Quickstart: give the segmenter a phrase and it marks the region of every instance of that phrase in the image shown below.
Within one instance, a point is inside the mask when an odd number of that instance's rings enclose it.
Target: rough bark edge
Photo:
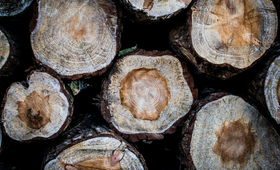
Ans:
[[[263,58],[268,55],[267,54],[268,49],[265,52],[262,56],[253,62],[250,66],[240,69],[225,63],[223,64],[214,64],[201,57],[195,50],[192,44],[191,32],[192,28],[192,12],[193,12],[192,8],[194,8],[195,4],[196,1],[194,1],[189,5],[190,7],[186,13],[186,20],[184,24],[172,30],[169,35],[170,44],[174,52],[180,56],[189,63],[190,63],[192,67],[196,69],[200,74],[204,74],[208,77],[210,78],[214,78],[222,80],[225,80],[230,78],[242,72],[251,68]],[[274,6],[275,6],[277,13],[278,20],[279,20],[279,12],[278,12],[280,7],[277,6],[274,1],[272,1]],[[276,42],[280,35],[279,34],[279,29],[276,36],[274,42]],[[189,54],[189,56],[187,56],[182,52],[181,47],[182,49],[187,51],[185,52]],[[278,29],[280,23],[278,22]]]
[[[172,134],[176,132],[178,126],[182,126],[183,122],[185,121],[189,114],[188,112],[185,116],[184,116],[176,121],[171,127],[162,133],[149,133],[129,134],[121,133],[113,124],[111,119],[110,110],[108,106],[108,85],[110,84],[109,75],[112,73],[109,73],[103,81],[102,86],[101,95],[101,113],[103,117],[109,124],[110,128],[116,132],[124,138],[132,142],[136,142],[141,141],[149,143],[154,140],[161,140],[164,138],[164,134]],[[130,55],[145,55],[153,57],[157,57],[165,55],[170,55],[176,58],[180,61],[182,65],[183,73],[184,77],[187,82],[193,97],[193,103],[191,107],[189,112],[190,112],[192,108],[194,103],[198,98],[198,90],[195,88],[193,79],[190,73],[187,69],[186,63],[184,62],[178,57],[173,54],[169,51],[146,51],[137,49],[137,50],[131,52],[126,54],[121,58],[124,58]]]
[[[204,106],[209,103],[228,95],[233,95],[239,97],[247,103],[253,107],[270,123],[272,122],[263,114],[263,111],[260,106],[256,104],[253,100],[249,99],[246,97],[222,91],[213,91],[211,92],[202,99],[196,101],[193,108],[189,114],[189,116],[187,120],[184,124],[182,130],[181,139],[179,143],[179,145],[181,161],[183,164],[183,168],[185,169],[196,170],[196,168],[194,164],[190,153],[191,143],[194,125],[196,120],[197,114],[203,106]],[[273,127],[276,131],[274,123],[272,124]]]
[[[145,161],[143,157],[136,149],[136,148],[131,145],[125,140],[109,129],[104,125],[97,121],[92,120],[95,117],[87,115],[77,126],[76,126],[67,132],[66,132],[62,135],[60,139],[51,144],[53,145],[45,151],[45,157],[43,162],[42,163],[41,169],[43,170],[46,164],[57,157],[61,152],[70,147],[75,145],[76,144],[92,138],[99,137],[111,137],[124,142],[126,145],[128,150],[134,153],[137,157],[143,166],[145,170],[149,170],[147,169]]]
[[[111,0],[114,5],[115,5],[116,9],[117,19],[116,38],[116,54],[114,58],[108,66],[106,67],[91,73],[76,74],[71,76],[68,76],[57,74],[61,77],[59,78],[65,79],[76,80],[84,78],[84,79],[88,79],[94,76],[99,76],[106,72],[112,65],[116,59],[116,57],[121,48],[121,34],[123,29],[123,25],[121,20],[122,16],[122,11],[120,7],[116,2]],[[36,0],[36,3],[34,3],[33,8],[33,16],[31,20],[29,25],[29,29],[30,33],[34,30],[37,24],[37,20],[39,15],[38,10],[38,2],[41,0]],[[37,65],[39,65],[49,70],[53,70],[54,71],[52,68],[44,64],[36,58],[36,57],[32,48],[33,55],[33,59]]]
[[[126,1],[127,0],[119,0],[120,6],[126,10],[130,14],[134,17],[132,18],[135,23],[144,24],[149,24],[159,22],[173,17],[180,13],[183,10],[187,8],[187,6],[184,8],[178,9],[180,10],[175,11],[171,14],[164,15],[159,17],[148,16],[147,13],[142,10],[138,9],[134,10],[133,8],[134,8],[132,4],[131,3]],[[187,5],[190,6],[190,5],[191,4]]]
[[[267,76],[267,72],[272,63],[276,58],[280,56],[280,42],[277,42],[273,44],[273,45],[267,52],[267,56],[269,56],[270,58],[267,57],[267,61],[264,61],[264,62],[259,70],[253,76],[252,82],[250,82],[247,86],[247,91],[248,95],[253,101],[258,102],[261,104],[265,114],[266,118],[273,124],[277,124],[275,119],[272,116],[267,106],[265,97],[264,90],[265,80]]]
[[[32,1],[29,6],[28,6],[19,13],[18,13],[14,15],[4,16],[0,16],[0,20],[16,20],[20,19],[25,16],[28,12],[29,11],[31,10],[32,6],[32,5],[34,2]]]
[[[65,96],[67,99],[69,103],[68,113],[67,117],[65,121],[59,130],[51,136],[47,138],[41,137],[36,137],[29,140],[21,140],[18,142],[26,143],[30,143],[34,141],[43,140],[48,140],[56,138],[59,134],[66,130],[71,121],[71,116],[72,118],[74,108],[73,101],[74,100],[73,97],[71,90],[66,86],[64,84],[57,74],[58,73],[53,72],[53,70],[48,70],[44,68],[40,68],[32,71],[31,72],[27,77],[27,80],[22,82],[18,82],[22,85],[27,88],[29,87],[29,84],[27,83],[29,80],[31,75],[35,72],[45,72],[49,74],[58,80],[60,84],[60,92],[62,92]],[[1,105],[1,113],[3,113],[5,104],[6,104],[7,98],[7,94],[12,85],[11,85],[6,89],[2,104]],[[3,135],[10,137],[5,130],[5,128],[2,121],[3,117],[3,114],[2,114],[0,119]]]

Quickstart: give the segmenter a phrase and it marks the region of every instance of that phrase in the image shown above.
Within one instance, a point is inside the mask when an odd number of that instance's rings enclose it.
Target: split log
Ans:
[[[191,112],[189,120],[185,124],[182,131],[182,139],[180,145],[184,163],[187,169],[278,169],[280,165],[279,161],[280,157],[280,138],[279,136],[271,124],[260,113],[253,104],[237,96],[224,93],[215,93],[205,98],[196,104],[195,109]]]
[[[142,50],[138,50],[128,54],[117,62],[112,69],[108,77],[104,82],[102,86],[102,90],[101,112],[105,120],[110,124],[110,128],[123,135],[124,138],[128,138],[130,141],[135,142],[140,140],[149,142],[150,141],[163,139],[163,134],[170,134],[175,132],[178,125],[181,125],[181,123],[189,111],[193,103],[197,98],[197,90],[195,89],[192,77],[187,70],[186,64],[175,57],[169,52],[161,52],[155,51],[147,52]]]
[[[25,9],[29,7],[33,0],[0,0],[0,17],[13,16],[18,14],[25,10]]]
[[[92,76],[99,75],[105,72],[120,49],[120,11],[112,0],[87,1],[85,0],[64,1],[50,0],[42,0],[38,2],[38,16],[35,15],[31,23],[31,42],[33,51],[37,62],[51,68],[57,72],[61,77],[75,80],[85,76]]]
[[[123,139],[103,125],[99,124],[94,117],[89,117],[68,132],[58,138],[57,144],[55,142],[52,147],[47,150],[47,154],[44,161],[42,165],[42,169],[47,170],[75,170],[98,169],[107,169],[114,170],[129,169],[146,170],[147,168],[145,164],[145,161],[141,154],[133,147]]]
[[[183,26],[178,27],[171,31],[170,36],[170,40],[173,46],[174,50],[181,54],[186,59],[201,73],[203,73],[211,77],[222,79],[227,79],[253,66],[266,52],[274,41],[277,35],[278,22],[276,9],[271,0],[246,0],[242,1],[238,0],[216,0],[212,1],[208,0],[197,0],[189,10],[187,13],[187,19]]]
[[[188,7],[188,6],[192,0],[121,0],[121,4],[132,14],[134,14],[136,22],[138,21],[140,22],[157,21],[167,19],[177,14],[182,10]]]
[[[73,99],[70,93],[66,90],[64,85],[58,76],[47,74],[49,73],[38,70],[32,72],[28,77],[26,82],[21,83],[17,82],[13,83],[7,90],[2,105],[2,114],[1,119],[3,127],[3,132],[12,139],[23,142],[30,142],[34,140],[43,140],[55,138],[59,134],[64,131],[70,122],[70,118],[73,110]]]
[[[280,43],[278,42],[269,50],[267,55],[271,58],[265,62],[260,69],[256,72],[255,73],[252,80],[247,87],[248,89],[248,93],[250,97],[260,103],[266,112],[271,117],[279,124],[280,124],[280,115],[279,111],[280,106],[279,101],[280,103],[280,88],[279,84],[280,74],[279,76],[280,70],[280,56],[279,58],[280,52]]]

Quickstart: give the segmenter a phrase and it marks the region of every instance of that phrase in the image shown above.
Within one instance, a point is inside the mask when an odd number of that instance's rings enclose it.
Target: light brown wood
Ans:
[[[66,1],[46,0],[41,0],[38,4],[38,14],[37,24],[31,35],[31,43],[36,59],[40,61],[43,64],[53,69],[63,77],[71,78],[75,75],[86,75],[90,74],[94,75],[103,73],[105,69],[109,66],[120,48],[119,38],[119,29],[120,25],[117,8],[114,3],[110,0],[93,1],[81,0]]]
[[[20,83],[13,83],[7,90],[3,104],[2,120],[4,132],[10,137],[15,140],[22,141],[30,141],[34,139],[48,139],[53,138],[66,129],[69,123],[69,118],[72,114],[72,105],[73,100],[70,94],[66,91],[64,86],[60,80],[45,72],[35,71],[29,76],[27,83],[30,85],[27,87]]]
[[[10,45],[8,40],[5,34],[0,30],[0,70],[6,62],[10,54]]]

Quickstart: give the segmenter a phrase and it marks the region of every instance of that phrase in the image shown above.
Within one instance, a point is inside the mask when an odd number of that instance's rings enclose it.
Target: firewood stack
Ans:
[[[0,169],[42,169],[47,170],[132,169],[274,169],[280,169],[280,82],[280,57],[279,26],[280,4],[277,0],[113,0],[30,0],[22,1],[0,0],[0,96],[3,96],[0,119]],[[19,35],[20,29],[29,30],[24,36]],[[16,28],[11,24],[22,23]],[[33,63],[25,62],[32,59]],[[29,36],[28,42],[24,37]]]

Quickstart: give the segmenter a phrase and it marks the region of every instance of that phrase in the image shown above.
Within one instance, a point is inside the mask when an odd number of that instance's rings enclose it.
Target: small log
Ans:
[[[192,6],[187,13],[187,18],[185,23],[181,26],[171,31],[170,36],[170,40],[173,46],[174,50],[181,54],[185,58],[201,73],[203,73],[211,77],[222,79],[227,79],[242,72],[247,69],[252,67],[266,52],[274,41],[277,35],[278,22],[277,21],[277,12],[274,5],[271,0],[246,0],[242,1],[236,0],[216,0],[212,1],[208,0],[197,0]]]
[[[196,104],[193,110],[190,114],[189,120],[184,124],[182,132],[182,139],[180,145],[183,157],[182,159],[187,169],[278,169],[280,165],[279,161],[280,157],[280,137],[271,124],[260,113],[253,104],[237,96],[225,93],[215,93],[206,97]]]
[[[46,156],[42,165],[42,169],[47,170],[55,169],[58,170],[78,170],[101,169],[119,170],[124,169],[132,169],[147,170],[145,163],[145,161],[140,153],[133,147],[123,139],[103,125],[97,123],[96,119],[92,117],[89,117],[80,123],[74,128],[69,131],[63,135],[59,137],[58,142],[48,149]]]
[[[137,22],[146,22],[153,21],[151,22],[167,19],[176,15],[181,11],[186,8],[187,8],[190,3],[193,0],[120,0],[121,3],[130,13],[134,14],[136,23]]]
[[[21,83],[17,82],[13,83],[7,90],[1,107],[3,108],[1,118],[4,133],[12,139],[23,142],[30,142],[36,140],[43,140],[55,138],[59,134],[67,128],[73,111],[73,99],[70,93],[66,89],[59,77],[50,74],[41,70],[37,70],[32,72],[28,77],[26,82]]]
[[[29,7],[33,0],[26,0],[22,1],[16,0],[0,0],[0,17],[4,17],[13,16],[18,14],[25,10],[25,9]]]
[[[248,91],[248,95],[253,99],[260,103],[266,112],[271,117],[279,124],[280,124],[280,112],[279,114],[280,108],[280,103],[279,105],[280,99],[280,88],[279,84],[280,74],[279,76],[280,70],[280,56],[279,58],[280,52],[280,43],[278,42],[269,50],[267,55],[270,56],[270,59],[263,63],[262,67],[256,72],[255,73],[253,77],[251,82],[247,85]]]
[[[38,2],[38,13],[34,15],[34,17],[30,25],[31,27],[31,42],[33,51],[37,62],[53,69],[62,77],[74,80],[87,76],[92,76],[99,75],[105,72],[120,49],[120,11],[112,0],[87,1],[85,0],[64,1],[50,0],[42,0]]]
[[[193,103],[197,98],[197,90],[195,89],[192,77],[187,70],[186,64],[175,57],[169,52],[161,52],[155,51],[147,52],[142,50],[138,50],[128,54],[117,62],[112,69],[107,79],[103,83],[101,107],[101,112],[105,120],[109,123],[111,128],[119,133],[132,142],[140,141],[150,141],[163,139],[163,134],[170,134],[175,132],[177,127],[183,120],[189,111]]]

